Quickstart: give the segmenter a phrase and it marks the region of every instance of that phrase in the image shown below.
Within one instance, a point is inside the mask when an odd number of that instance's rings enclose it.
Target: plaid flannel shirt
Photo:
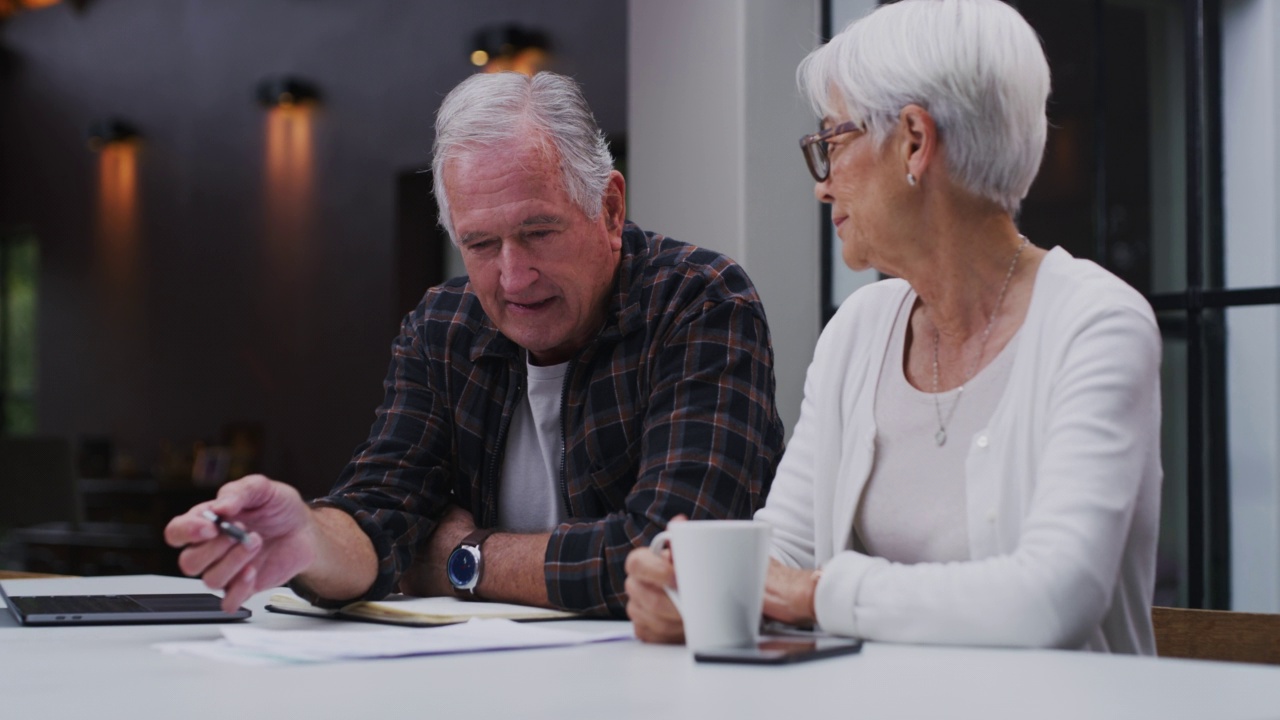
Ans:
[[[623,234],[622,257],[605,326],[570,362],[563,391],[562,426],[565,434],[559,485],[570,520],[552,530],[545,554],[546,588],[552,605],[592,614],[625,617],[624,560],[631,548],[644,545],[678,513],[695,518],[748,518],[762,506],[783,448],[784,431],[774,405],[773,356],[763,308],[745,271],[722,255],[646,232],[629,222]],[[314,503],[348,511],[372,540],[379,562],[377,578],[363,599],[378,599],[392,591],[451,503],[470,510],[479,527],[496,524],[501,467],[509,422],[526,386],[524,350],[497,331],[463,277],[429,290],[420,305],[404,319],[385,384],[385,395],[367,441],[360,445],[330,494]]]

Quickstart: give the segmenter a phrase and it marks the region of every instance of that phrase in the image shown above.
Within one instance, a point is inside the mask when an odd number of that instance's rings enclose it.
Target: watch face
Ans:
[[[477,573],[478,557],[474,549],[470,547],[462,547],[454,550],[447,561],[447,572],[450,583],[456,588],[468,589],[474,585]]]

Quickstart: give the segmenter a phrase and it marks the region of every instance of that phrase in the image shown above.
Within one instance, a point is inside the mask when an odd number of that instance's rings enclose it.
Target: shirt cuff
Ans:
[[[859,628],[857,613],[857,598],[860,585],[868,572],[881,564],[889,564],[882,558],[875,558],[849,551],[836,555],[821,568],[822,572],[815,590],[814,607],[817,621],[822,630],[835,634],[852,637],[864,637]]]

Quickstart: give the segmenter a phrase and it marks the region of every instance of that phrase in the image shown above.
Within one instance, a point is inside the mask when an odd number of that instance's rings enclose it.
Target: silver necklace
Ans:
[[[939,344],[940,334],[935,324],[933,334],[933,359],[932,364],[933,384],[932,388],[938,424],[938,430],[934,438],[939,447],[944,446],[947,438],[946,428],[952,421],[964,391],[964,385],[970,381],[976,373],[985,351],[986,345],[1003,300],[1023,249],[1030,243],[1026,236],[1020,236],[1022,240],[1010,264],[1002,286],[983,333],[978,354],[958,390],[956,397],[944,421],[939,399]]]

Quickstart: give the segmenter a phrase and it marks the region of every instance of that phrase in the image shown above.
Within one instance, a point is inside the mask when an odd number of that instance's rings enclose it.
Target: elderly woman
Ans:
[[[1043,251],[1019,234],[1014,217],[1038,170],[1046,136],[1047,64],[1036,35],[1015,10],[996,0],[905,0],[878,8],[805,58],[799,82],[822,119],[822,130],[800,141],[820,200],[831,205],[844,260],[852,269],[874,268],[895,278],[864,287],[849,298],[823,332],[808,371],[801,415],[759,519],[773,526],[773,555],[766,586],[765,616],[866,639],[901,642],[1077,648],[1153,655],[1151,612],[1161,477],[1159,454],[1159,334],[1151,309],[1139,294],[1099,266],[1057,249]],[[641,548],[628,556],[629,613],[642,640],[680,642],[683,634],[678,613],[661,589],[677,581],[669,559]]]

